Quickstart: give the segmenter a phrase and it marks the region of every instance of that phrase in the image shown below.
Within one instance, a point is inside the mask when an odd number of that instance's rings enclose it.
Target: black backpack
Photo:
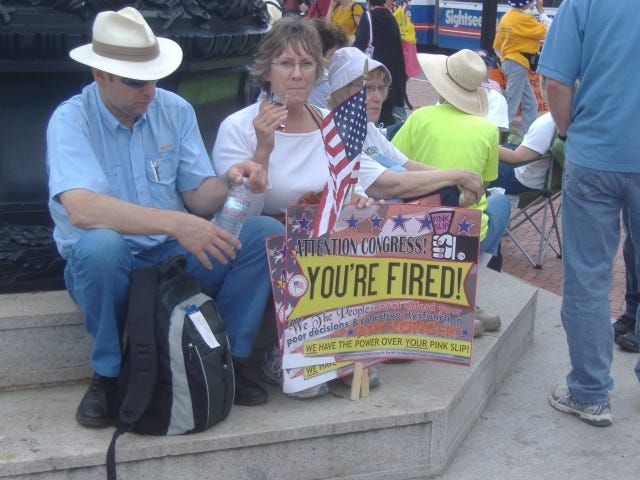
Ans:
[[[202,292],[199,281],[184,271],[185,256],[175,256],[150,267],[136,270],[133,274],[126,327],[128,331],[124,353],[116,390],[109,398],[110,418],[117,418],[116,428],[107,453],[107,478],[116,480],[115,447],[117,438],[123,433],[131,431],[143,434],[164,435],[196,433],[209,428],[227,417],[233,404],[235,388],[233,366],[230,348],[224,327],[213,300]]]

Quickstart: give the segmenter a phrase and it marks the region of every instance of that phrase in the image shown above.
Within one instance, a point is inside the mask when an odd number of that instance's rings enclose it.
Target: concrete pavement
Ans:
[[[640,384],[632,372],[639,355],[623,352],[616,347],[612,372],[615,386],[611,393],[612,409],[615,424],[606,428],[592,427],[573,416],[558,412],[548,404],[547,396],[552,386],[563,381],[569,367],[569,360],[564,331],[560,319],[561,298],[540,289],[534,341],[521,357],[512,372],[464,442],[445,473],[437,478],[442,480],[491,479],[568,479],[595,480],[614,479],[619,480],[640,478]]]

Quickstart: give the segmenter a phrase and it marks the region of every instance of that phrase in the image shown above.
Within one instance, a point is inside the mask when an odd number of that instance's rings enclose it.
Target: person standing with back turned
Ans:
[[[91,67],[94,82],[56,108],[48,123],[46,164],[49,176],[49,207],[55,224],[54,238],[61,255],[68,261],[64,275],[68,292],[83,313],[86,330],[94,337],[90,360],[94,377],[76,412],[76,419],[82,426],[100,428],[112,424],[107,412],[107,398],[120,372],[122,341],[133,270],[151,265],[180,253],[186,257],[186,272],[198,278],[205,292],[214,297],[229,338],[235,365],[235,404],[256,405],[267,401],[266,391],[243,375],[241,362],[250,356],[271,290],[264,238],[285,231],[276,220],[262,216],[247,219],[238,239],[207,220],[222,206],[232,184],[244,180],[251,189],[259,193],[266,188],[266,170],[252,161],[237,162],[217,177],[202,140],[193,108],[180,96],[156,86],[156,81],[174,72],[182,61],[182,50],[175,41],[156,37],[143,17],[135,8],[127,7],[119,11],[101,11],[94,20],[92,42],[70,51],[71,59]]]
[[[608,426],[613,423],[609,393],[613,386],[610,370],[613,356],[614,334],[611,324],[609,294],[612,277],[612,267],[620,239],[620,212],[625,207],[629,212],[628,233],[637,252],[640,235],[640,140],[637,130],[637,116],[640,109],[640,92],[636,86],[640,74],[640,57],[636,51],[640,41],[640,19],[631,13],[638,7],[635,0],[600,1],[596,0],[564,0],[551,27],[544,46],[538,71],[545,77],[547,101],[557,126],[559,138],[566,140],[563,185],[562,228],[564,278],[561,316],[567,339],[571,368],[564,384],[555,386],[549,397],[550,404],[560,411],[575,415],[593,426]],[[635,368],[640,379],[640,362]],[[640,324],[636,320],[636,334]]]
[[[522,109],[522,133],[527,132],[530,126],[536,118],[538,110],[538,103],[532,86],[529,80],[528,74],[531,66],[529,56],[537,53],[540,49],[540,43],[544,38],[551,21],[543,11],[543,0],[507,0],[512,7],[500,20],[493,45],[494,50],[501,60],[501,68],[507,82],[505,94],[508,106],[509,122],[511,123],[516,115],[519,105]],[[535,3],[541,21],[536,20],[534,16],[526,11]]]

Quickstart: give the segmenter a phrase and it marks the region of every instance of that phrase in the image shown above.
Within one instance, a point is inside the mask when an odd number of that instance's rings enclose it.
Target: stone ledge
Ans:
[[[122,478],[161,480],[165,478],[231,478],[241,480],[295,478],[299,480],[323,479],[396,480],[435,476],[442,473],[532,338],[537,304],[537,290],[510,276],[481,271],[479,298],[483,308],[500,312],[504,321],[501,329],[474,340],[471,367],[465,367],[429,362],[380,365],[382,386],[372,391],[369,397],[353,402],[348,399],[348,390],[339,384],[331,385],[332,395],[310,401],[298,401],[285,397],[276,387],[269,387],[270,402],[260,407],[234,407],[228,419],[209,430],[196,435],[169,437],[149,437],[130,434],[119,439],[117,452],[118,470]],[[4,420],[0,440],[0,478],[63,480],[104,478],[104,461],[112,430],[90,430],[79,427],[74,420],[74,413],[86,385],[70,386],[0,393],[0,417]]]

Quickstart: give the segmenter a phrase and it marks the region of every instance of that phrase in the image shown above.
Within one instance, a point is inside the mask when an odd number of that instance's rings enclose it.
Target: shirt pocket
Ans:
[[[148,180],[151,184],[156,184],[166,186],[172,186],[176,184],[177,173],[178,169],[178,158],[170,152],[166,154],[159,154],[148,156],[145,160],[146,175]]]

